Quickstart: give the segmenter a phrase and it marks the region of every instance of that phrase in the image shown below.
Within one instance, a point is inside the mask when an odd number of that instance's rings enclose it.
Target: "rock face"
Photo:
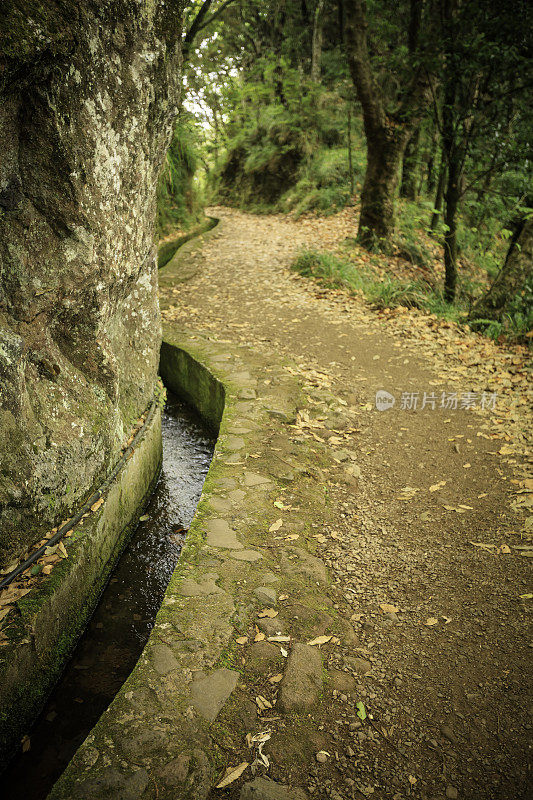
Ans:
[[[132,425],[152,400],[159,356],[160,332],[153,226],[157,177],[169,139],[179,93],[181,3],[121,0],[39,3],[28,0],[5,0],[0,21],[0,469],[0,567],[16,558],[45,530],[64,519],[111,467]]]

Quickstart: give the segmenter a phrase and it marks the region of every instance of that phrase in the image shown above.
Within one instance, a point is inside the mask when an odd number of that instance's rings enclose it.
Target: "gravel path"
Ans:
[[[349,654],[323,649],[333,680],[327,685],[327,700],[315,711],[317,756],[284,773],[284,749],[273,744],[272,761],[279,778],[304,788],[314,798],[453,798],[517,800],[531,796],[529,689],[531,646],[528,636],[528,610],[531,604],[530,562],[532,481],[527,476],[527,436],[530,426],[523,357],[430,317],[404,313],[381,314],[341,292],[329,293],[287,269],[298,248],[320,239],[318,229],[281,217],[254,217],[226,209],[216,209],[222,224],[189,259],[185,283],[162,287],[164,319],[218,341],[241,344],[285,362],[286,371],[297,376],[313,411],[299,414],[293,428],[296,440],[314,441],[328,450],[335,466],[317,480],[325,486],[329,520],[315,536],[320,556],[331,571],[339,609],[350,618],[357,635]],[[395,397],[395,406],[382,412],[375,408],[376,391],[385,389]],[[323,412],[322,391],[334,396],[340,411],[335,419]],[[361,723],[354,702],[362,702],[369,717]],[[212,796],[239,797],[238,790],[231,787]]]

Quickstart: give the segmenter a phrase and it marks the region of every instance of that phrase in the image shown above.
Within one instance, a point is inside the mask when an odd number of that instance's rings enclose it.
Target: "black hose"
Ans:
[[[146,418],[130,444],[125,450],[112,472],[75,515],[58,529],[56,533],[43,545],[36,550],[22,563],[0,581],[0,590],[6,588],[10,583],[43,555],[47,549],[60,541],[67,532],[73,528],[100,498],[109,486],[134,450],[147,425],[152,419],[157,403],[154,398],[149,408]]]

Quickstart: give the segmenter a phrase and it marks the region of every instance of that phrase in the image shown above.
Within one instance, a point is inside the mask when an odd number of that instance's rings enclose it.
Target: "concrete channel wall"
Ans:
[[[55,566],[51,574],[17,602],[17,617],[11,622],[12,615],[6,619],[5,633],[10,642],[0,648],[0,769],[4,766],[42,707],[88,621],[111,572],[130,536],[151,494],[159,473],[162,455],[161,430],[161,408],[157,407],[131,457],[127,460],[106,494],[104,504],[75,528],[70,537],[64,541],[68,556]]]

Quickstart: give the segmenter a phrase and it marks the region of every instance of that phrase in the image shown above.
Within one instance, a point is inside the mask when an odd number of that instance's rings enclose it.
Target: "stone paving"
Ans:
[[[376,452],[379,430],[370,441],[361,430],[361,403],[332,390],[335,361],[318,374],[316,361],[303,377],[286,352],[276,352],[274,322],[255,313],[242,312],[262,332],[255,343],[227,335],[211,336],[167,315],[182,265],[202,267],[203,253],[216,251],[229,271],[232,256],[231,243],[223,228],[185,246],[160,275],[165,340],[208,369],[210,379],[187,372],[185,391],[209,414],[209,398],[220,396],[209,381],[224,384],[225,402],[215,454],[187,542],[145,650],[138,665],[53,790],[50,799],[186,800],[305,800],[311,798],[345,800],[458,797],[457,735],[447,723],[434,735],[425,686],[435,692],[435,709],[448,702],[440,673],[434,690],[431,681],[436,649],[420,663],[415,660],[434,629],[425,626],[426,605],[407,599],[426,575],[425,551],[437,545],[423,542],[423,524],[408,518],[397,495],[407,476],[390,470],[390,508],[401,508],[396,527],[414,551],[407,556],[385,529],[386,522],[366,509],[383,506],[382,484],[375,484],[358,520],[353,510],[360,489],[360,455]],[[399,446],[407,452],[422,434],[425,447],[430,440],[418,420],[406,415]],[[244,249],[235,270],[236,279],[249,282],[256,263]],[[373,381],[379,379],[368,348],[357,355]],[[202,300],[204,313],[221,301],[208,282]],[[235,310],[245,299],[238,284],[226,289]],[[270,279],[264,261],[255,286],[260,295]],[[473,738],[465,748],[465,783],[476,744]],[[374,584],[384,601],[405,591],[399,606],[376,601]],[[443,644],[443,670],[455,654],[453,644]],[[274,310],[286,322],[295,313],[287,301],[284,311]],[[386,341],[380,352],[391,360],[398,355]],[[327,331],[332,343],[343,334],[340,327]],[[482,788],[464,797],[489,797]],[[219,268],[216,279],[223,287],[224,277]],[[327,323],[314,320],[317,332]],[[377,457],[393,461],[389,451]],[[500,797],[526,797],[518,792]],[[463,557],[461,568],[472,563]]]

